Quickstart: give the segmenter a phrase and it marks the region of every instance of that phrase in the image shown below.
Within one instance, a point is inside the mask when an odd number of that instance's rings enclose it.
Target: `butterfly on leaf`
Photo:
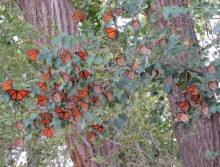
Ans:
[[[89,90],[89,85],[87,85],[89,84],[85,85],[84,89],[80,90],[78,90],[78,94],[80,98],[86,98],[88,96]]]
[[[11,79],[6,82],[3,82],[0,84],[2,88],[3,91],[7,91],[12,88],[13,80]]]
[[[89,107],[89,104],[87,102],[81,101],[79,102],[78,103],[79,107],[80,105],[81,110],[85,112],[88,111]]]
[[[106,34],[107,32],[107,37],[110,39],[114,39],[116,37],[117,31],[116,29],[112,28],[105,28]]]
[[[210,65],[205,68],[208,73],[211,74],[215,74],[215,66],[212,64]]]
[[[189,101],[187,100],[183,101],[181,101],[176,103],[182,112],[183,111],[188,111],[189,107]]]
[[[46,91],[46,87],[47,89],[46,84],[45,82],[36,82],[37,86],[42,90],[40,91]]]
[[[175,120],[175,122],[183,122],[184,123],[188,121],[189,119],[189,114],[188,114],[184,112],[180,112],[178,113],[177,114]]]
[[[199,91],[198,86],[194,85],[190,86],[185,87],[185,90],[191,95],[197,95]]]
[[[207,116],[208,114],[209,109],[206,103],[204,102],[203,102],[200,109],[201,109],[202,113]]]
[[[201,101],[200,96],[201,95],[192,95],[192,97],[191,97],[193,102],[196,104],[200,104]]]
[[[77,86],[78,82],[77,84],[77,78],[75,77],[71,77],[70,80],[74,86]]]
[[[7,92],[10,96],[12,100],[18,101],[22,101],[24,97],[25,97],[31,92],[28,90],[19,90],[9,89],[11,90],[7,90]]]
[[[106,92],[102,92],[102,95],[106,97],[108,99],[106,100],[112,101],[112,92],[110,91],[104,91]]]
[[[74,67],[74,72],[77,74],[79,74],[79,66],[77,65],[78,64],[72,63],[73,69]]]
[[[118,64],[120,66],[124,66],[125,62],[125,57],[124,56],[121,56],[114,58],[113,61],[114,62]]]
[[[71,115],[70,110],[68,109],[64,110],[60,107],[57,106],[54,111],[55,111],[55,112],[58,116],[59,119],[69,119]]]
[[[60,57],[62,61],[63,64],[65,64],[69,62],[70,60],[71,62],[72,57],[71,53],[68,51],[63,51],[62,53],[58,54],[58,57]]]
[[[93,84],[92,87],[95,93],[100,93],[101,91],[101,89],[100,84]]]
[[[40,113],[39,115],[41,118],[40,122],[44,125],[45,128],[49,127],[50,124],[52,120],[52,115],[50,113],[46,112],[44,113]]]
[[[45,106],[46,105],[48,100],[47,99],[46,95],[36,95],[37,99],[38,99],[38,103],[37,104],[41,106]]]
[[[26,52],[29,57],[30,60],[32,61],[36,61],[37,59],[37,55],[38,51],[36,50],[27,50]]]
[[[15,126],[18,130],[22,131],[23,129],[22,123],[20,122],[15,122],[14,124],[14,128]]]
[[[82,70],[84,71],[80,71],[79,74],[79,75],[84,81],[87,80],[88,76],[89,76],[89,72],[86,70]]]
[[[74,109],[72,110],[71,111],[73,116],[73,120],[77,122],[80,122],[82,118],[83,115],[82,114],[79,110]]]
[[[51,71],[50,67],[48,67],[47,72],[42,74],[42,77],[44,81],[46,81],[50,79],[51,77]]]
[[[110,10],[108,11],[102,15],[102,20],[105,22],[110,22],[111,21],[113,17],[111,16],[113,16],[112,13],[113,15],[112,10]]]
[[[53,129],[49,127],[45,128],[41,133],[41,135],[46,137],[49,138],[53,136]]]
[[[95,136],[97,135],[93,132],[89,132],[88,134],[87,132],[87,140],[91,143],[93,143],[95,140]]]
[[[101,125],[95,124],[97,125],[90,125],[90,127],[96,130],[101,133],[105,132],[104,131],[104,127]]]
[[[87,53],[85,52],[78,51],[80,52],[75,52],[76,55],[82,59],[80,60],[87,60]]]
[[[217,81],[216,80],[212,80],[210,81],[207,83],[206,83],[205,87],[208,87],[210,89],[208,90],[215,91],[217,88]]]
[[[138,52],[143,54],[144,55],[150,55],[151,53],[151,51],[145,46],[147,45],[143,45],[139,46],[136,50]]]
[[[139,29],[139,20],[133,20],[129,22],[129,23],[133,28],[135,31]]]
[[[74,10],[72,18],[74,22],[80,22],[86,19],[87,15],[85,12],[78,10]]]
[[[135,74],[135,72],[133,71],[128,71],[127,70],[126,75],[130,80],[134,80]]]
[[[60,72],[60,76],[61,76],[64,82],[68,82],[69,79],[69,75],[68,74],[64,72]]]
[[[99,97],[97,96],[90,96],[91,99],[93,104],[95,105],[93,106],[98,106],[99,104]]]

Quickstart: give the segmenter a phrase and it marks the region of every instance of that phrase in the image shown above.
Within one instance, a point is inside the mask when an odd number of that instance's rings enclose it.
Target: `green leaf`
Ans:
[[[213,33],[216,34],[220,31],[220,23],[219,23],[216,25],[215,26],[213,29]]]
[[[163,88],[163,91],[168,94],[171,92],[172,88],[170,84],[165,84]]]
[[[167,19],[169,16],[171,12],[171,8],[169,7],[163,7],[163,9],[162,14],[165,19]]]
[[[122,118],[118,117],[120,118],[114,120],[114,125],[119,129],[123,129],[125,122]]]
[[[52,39],[52,45],[56,45],[57,44],[61,41],[62,41],[63,37],[67,34],[64,32],[60,34]]]
[[[46,64],[49,65],[51,63],[52,59],[52,55],[48,54],[47,55],[46,60]]]
[[[71,38],[67,36],[66,35],[63,39],[63,41],[64,49],[68,49],[70,45]]]

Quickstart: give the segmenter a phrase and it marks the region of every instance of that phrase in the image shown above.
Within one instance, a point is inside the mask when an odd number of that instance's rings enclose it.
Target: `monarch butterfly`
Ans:
[[[95,93],[100,93],[101,90],[100,85],[101,84],[93,84],[92,87],[94,89]]]
[[[150,55],[151,53],[151,51],[144,45],[140,45],[142,46],[139,46],[136,50],[141,53],[145,55]]]
[[[187,92],[191,95],[197,95],[199,90],[198,91],[198,86],[194,85],[190,86],[185,87],[185,90],[187,90]]]
[[[22,137],[19,137],[19,139],[18,137],[14,143],[15,146],[19,147],[23,147],[24,143],[24,141]]]
[[[101,133],[105,132],[104,131],[104,127],[101,125],[95,124],[97,125],[90,125],[90,127],[96,130]]]
[[[112,19],[112,10],[109,10],[109,11],[103,14],[102,17],[102,18],[104,22],[110,22]]]
[[[93,104],[95,105],[93,106],[98,106],[99,104],[99,97],[97,96],[90,96],[91,99]]]
[[[47,98],[46,95],[37,95],[38,103],[36,104],[43,106],[45,106],[47,102]]]
[[[74,72],[77,74],[79,74],[79,66],[77,65],[78,64],[72,63],[73,69],[74,67]]]
[[[78,90],[79,97],[82,98],[86,98],[89,92],[89,85],[87,84],[84,88],[83,90]]]
[[[80,104],[79,105],[81,109],[81,110],[85,112],[88,111],[89,107],[89,104],[87,102],[82,101],[78,103]]]
[[[60,85],[58,83],[54,83],[54,88],[53,89],[54,91],[58,90],[58,89]]]
[[[130,65],[133,71],[136,71],[139,65],[139,63],[137,62],[133,63],[130,64]]]
[[[60,74],[64,82],[68,82],[69,78],[69,75],[68,74],[64,72],[60,72]]]
[[[211,91],[215,91],[217,87],[217,83],[216,80],[212,80],[208,82],[205,86],[209,88]]]
[[[66,64],[68,62],[72,59],[72,56],[70,52],[68,51],[64,51],[63,53],[59,54],[58,53],[58,57],[60,57],[62,61],[62,63]]]
[[[214,74],[215,72],[215,66],[214,65],[210,65],[206,67],[206,71],[210,74]]]
[[[189,119],[189,115],[183,112],[178,112],[180,113],[177,113],[176,117],[175,122],[187,122]]]
[[[90,143],[93,143],[95,140],[95,136],[97,135],[93,132],[89,132],[88,134],[87,132],[87,138]]]
[[[139,28],[139,20],[133,20],[128,23],[133,27],[134,30],[138,30]]]
[[[75,95],[73,95],[72,98],[73,100],[79,102],[77,101],[81,101],[81,98],[79,96]]]
[[[128,71],[127,70],[126,75],[130,80],[134,80],[135,75],[134,71]]]
[[[49,138],[53,136],[53,129],[48,127],[44,129],[41,133],[42,136],[47,136],[45,137]]]
[[[86,52],[75,52],[75,54],[81,58],[83,60],[87,60],[87,56]]]
[[[20,122],[15,122],[14,125],[18,130],[22,131],[23,129],[22,123]]]
[[[59,93],[56,93],[52,94],[51,99],[53,101],[58,102],[65,99],[67,97],[67,93],[63,92]]]
[[[45,82],[47,80],[50,79],[51,75],[51,70],[49,66],[47,72],[42,74],[42,77]]]
[[[117,18],[118,17],[122,16],[123,9],[119,7],[116,7],[114,10],[114,14]]]
[[[196,104],[200,104],[200,95],[194,95],[193,94],[192,99],[195,103]]]
[[[114,57],[113,62],[115,62],[120,66],[124,66],[125,60],[126,59],[122,56],[120,56],[115,58]]]
[[[77,109],[77,104],[75,103],[68,103],[68,108],[71,109]]]
[[[201,107],[201,110],[204,115],[208,115],[208,111],[209,111],[207,104],[203,103]]]
[[[42,91],[46,91],[46,83],[44,82],[38,82],[36,83]]]
[[[189,107],[189,102],[186,100],[184,101],[177,102],[177,104],[181,111],[188,111]]]
[[[58,115],[59,119],[69,119],[71,115],[70,114],[70,110],[68,110],[68,109],[64,111],[64,109],[63,111],[60,107],[56,107],[55,109],[55,113]]]
[[[103,95],[110,101],[112,101],[112,92],[110,91],[104,91],[106,92],[102,92],[102,96]]]
[[[71,77],[70,80],[74,86],[77,86],[78,82],[77,84],[77,78],[75,77]]]
[[[112,28],[105,28],[106,34],[107,32],[107,37],[110,39],[114,39],[116,37],[117,31],[116,29]]]
[[[85,12],[77,10],[74,10],[73,15],[72,17],[74,22],[80,22],[86,19],[87,15]]]
[[[13,81],[11,78],[9,81],[2,83],[1,82],[2,89],[3,91],[7,91],[12,88]]]
[[[188,92],[184,90],[182,91],[181,91],[177,94],[182,97],[183,97],[187,100],[189,100],[190,96]]]
[[[38,51],[36,50],[30,50],[26,51],[26,52],[29,57],[31,61],[36,61],[37,59],[37,55]]]
[[[82,117],[82,113],[78,110],[74,109],[73,111],[72,109],[73,119],[74,121],[79,122],[81,121]]]
[[[79,72],[79,76],[84,80],[88,80],[87,79],[89,75],[89,72],[86,70],[81,71]]]
[[[45,128],[49,127],[52,117],[52,115],[51,114],[47,112],[48,113],[40,113],[39,116],[41,117],[41,121],[39,121],[43,124]]]
[[[12,100],[18,101],[22,101],[24,97],[28,95],[30,92],[31,91],[25,90],[19,90],[9,89],[11,90],[7,90],[8,94],[11,96]]]

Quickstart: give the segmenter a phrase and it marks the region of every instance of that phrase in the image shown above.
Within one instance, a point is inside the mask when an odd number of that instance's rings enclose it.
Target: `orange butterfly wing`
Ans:
[[[15,122],[14,125],[18,130],[22,131],[23,129],[22,123],[20,122]]]
[[[179,105],[180,110],[184,111],[188,111],[189,107],[189,104],[187,100],[183,101],[177,102],[178,107]]]
[[[109,11],[103,14],[102,17],[102,18],[104,22],[110,22],[112,19],[112,10],[109,10]]]
[[[110,101],[112,101],[112,92],[110,91],[105,91],[107,92],[102,92],[103,95]]]
[[[24,143],[24,141],[22,137],[19,137],[19,139],[18,137],[14,143],[17,147],[23,147]]]
[[[83,60],[87,60],[87,57],[86,52],[75,52],[75,54],[81,58]]]
[[[87,135],[87,138],[89,142],[93,143],[95,140],[95,136],[97,135],[93,132],[89,132]]]
[[[99,104],[99,97],[97,96],[91,96],[91,99],[94,105],[94,106],[98,106]]]
[[[118,57],[117,57],[113,59],[113,62],[115,62],[120,66],[124,66],[125,60],[126,59],[122,56]]]
[[[38,82],[36,83],[42,91],[46,91],[46,83],[44,82]]]
[[[87,102],[81,101],[79,104],[79,105],[81,108],[81,110],[85,112],[88,111],[89,107],[89,104]]]
[[[139,21],[137,20],[133,20],[128,23],[135,29],[133,30],[138,30],[139,28],[138,23],[139,25]]]
[[[7,91],[9,95],[10,95],[13,100],[18,101],[22,101],[24,97],[28,95],[29,93],[29,91],[27,90],[17,90],[11,89]]]
[[[73,111],[72,109],[73,118],[76,122],[80,122],[82,118],[82,113],[78,110],[74,109]]]
[[[97,130],[98,132],[103,133],[104,131],[104,127],[101,125],[95,124],[97,125],[90,125],[90,127]]]
[[[77,84],[77,78],[75,77],[71,77],[70,80],[74,86],[77,86],[78,82]]]
[[[199,90],[198,91],[198,86],[194,85],[190,86],[188,86],[185,88],[190,95],[197,95]]]
[[[78,90],[79,97],[82,98],[86,98],[89,92],[89,87],[87,84],[83,90]]]
[[[38,103],[37,104],[41,106],[45,106],[47,103],[47,99],[46,95],[37,95]]]
[[[114,39],[116,37],[117,31],[116,29],[112,28],[105,28],[106,34],[107,32],[107,37],[110,39]]]
[[[5,91],[6,91],[12,88],[13,80],[9,80],[9,81],[2,83],[1,82],[2,90]]]
[[[64,64],[65,64],[71,60],[72,59],[72,55],[69,53],[71,52],[65,51],[63,53],[58,55],[61,59]]]
[[[196,104],[200,104],[200,95],[194,95],[193,94],[192,99],[195,103]]]
[[[100,85],[98,84],[93,84],[92,86],[95,92],[96,93],[100,93],[101,89]]]
[[[68,109],[64,111],[64,109],[63,111],[60,107],[56,107],[55,109],[55,113],[58,115],[59,119],[69,119],[71,115],[70,114],[70,110],[68,110]]]
[[[81,71],[79,72],[79,76],[84,80],[88,80],[87,79],[89,75],[89,72],[86,70]]]
[[[53,116],[49,113],[40,113],[39,116],[41,117],[41,121],[40,121],[44,126],[45,128],[49,127],[52,117]]]
[[[26,51],[26,52],[29,57],[31,61],[36,61],[37,59],[37,52],[38,54],[37,50],[30,50]]]
[[[86,13],[78,10],[74,10],[73,15],[72,17],[74,22],[80,22],[84,20],[85,18],[86,20]]]
[[[41,133],[42,136],[47,136],[45,137],[49,138],[53,136],[53,129],[48,127],[44,129]]]
[[[42,74],[42,77],[44,81],[46,81],[51,78],[51,71],[50,67],[48,67],[48,71],[47,72]]]

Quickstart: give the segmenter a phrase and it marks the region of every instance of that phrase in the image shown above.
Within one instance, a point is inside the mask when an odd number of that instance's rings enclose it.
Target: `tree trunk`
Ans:
[[[186,130],[180,130],[174,127],[174,133],[176,137],[179,148],[179,152],[183,167],[220,167],[220,157],[216,157],[211,159],[206,159],[204,155],[205,151],[209,150],[213,152],[219,152],[220,148],[220,135],[219,130],[220,126],[219,121],[219,114],[213,114],[210,119],[204,118],[197,118],[195,127],[191,127]],[[181,35],[180,40],[184,41],[189,37],[186,36],[187,32],[190,32],[190,38],[190,42],[198,44],[194,29],[191,20],[187,19],[187,15],[182,14],[176,18],[173,18],[166,22],[161,16],[161,7],[164,6],[174,6],[174,5],[187,7],[188,3],[188,0],[156,0],[152,7],[145,9],[146,16],[149,21],[152,14],[156,14],[157,18],[156,22],[154,26],[158,29],[169,28],[173,30],[178,27],[181,28]],[[172,115],[175,115],[180,110],[175,103],[176,101],[176,96],[179,92],[177,87],[173,84],[172,80],[168,78],[164,82],[172,84],[173,88],[173,93],[168,96],[169,101]],[[187,61],[191,58],[191,54],[188,50],[185,55],[179,55],[178,57],[179,63],[183,63]]]
[[[25,20],[33,26],[34,30],[37,30],[38,37],[33,39],[32,40],[36,47],[40,48],[45,45],[50,45],[51,38],[57,35],[62,32],[65,32],[69,34],[73,34],[77,32],[77,24],[73,22],[72,17],[73,12],[73,8],[70,0],[16,0],[18,5],[24,13]],[[117,166],[113,159],[111,158],[112,152],[113,149],[117,148],[117,144],[111,144],[115,142],[106,141],[98,148],[92,147],[90,143],[88,143],[86,139],[79,134],[81,133],[80,128],[75,125],[70,124],[70,132],[72,133],[66,135],[66,139],[67,149],[69,149],[70,157],[73,162],[75,167],[103,167],[108,165],[113,166]],[[101,157],[110,157],[109,159],[106,159],[105,164],[98,164],[90,159],[95,155],[99,155]],[[71,48],[72,53],[78,50],[79,45],[77,44],[75,48]]]

